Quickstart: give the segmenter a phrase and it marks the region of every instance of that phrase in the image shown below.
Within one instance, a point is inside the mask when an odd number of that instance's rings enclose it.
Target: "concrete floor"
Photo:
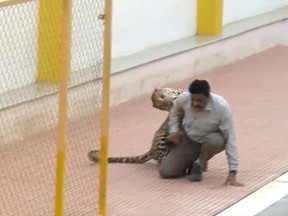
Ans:
[[[268,207],[264,210],[256,215],[257,216],[287,216],[288,214],[288,195],[286,196],[272,205]]]

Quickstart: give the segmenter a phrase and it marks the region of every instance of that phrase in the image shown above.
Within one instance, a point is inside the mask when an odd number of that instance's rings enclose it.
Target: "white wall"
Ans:
[[[98,19],[98,15],[104,11],[104,0],[97,1],[93,0],[73,0],[72,9],[72,54],[71,71],[80,70],[97,65],[102,60],[103,54],[102,55],[103,41],[103,35],[104,25],[103,21]]]
[[[0,8],[0,93],[1,93],[27,85],[35,82],[36,76],[36,67],[37,55],[36,42],[38,3],[36,2],[30,2],[28,3],[4,8]]]
[[[194,35],[196,30],[196,0],[118,0],[114,1],[113,12],[112,58],[116,58],[138,52],[151,47]],[[0,65],[0,93],[28,85],[36,81],[37,71],[37,40],[38,12],[39,0],[32,0],[27,4],[19,4],[0,9],[0,17],[1,21],[0,30],[0,54],[1,58]],[[99,64],[102,60],[103,32],[103,21],[98,19],[98,15],[103,12],[104,0],[99,1],[91,0],[74,0],[72,7],[72,58],[71,67],[72,71],[80,71],[86,69],[83,73],[87,73],[87,69]],[[95,74],[95,78],[99,73],[101,68],[94,67],[89,73]],[[79,81],[83,80],[80,72]]]
[[[223,17],[223,25],[225,25],[247,18],[255,16],[260,15],[285,6],[288,6],[288,0],[224,0]]]
[[[196,30],[196,0],[122,0],[114,1],[113,10],[113,15],[112,56],[113,58],[117,58],[147,49],[157,45],[181,39],[195,34]]]
[[[112,58],[118,58],[144,50],[152,47],[181,39],[195,34],[196,30],[196,0],[115,0],[113,5]],[[8,7],[0,9],[0,93],[21,87],[35,82],[37,73],[36,69],[37,63],[37,37],[38,7],[39,0],[31,0],[31,2]],[[102,59],[102,53],[100,50],[103,42],[102,38],[103,22],[98,20],[98,15],[103,12],[103,4],[104,0],[73,0],[72,41],[72,71],[77,70],[82,70],[97,65]],[[288,0],[224,0],[224,25],[239,20],[264,13],[284,6],[288,6]],[[93,68],[89,73],[96,77],[96,69]],[[81,83],[83,77],[80,72],[79,79]]]
[[[37,42],[39,0],[31,0],[31,2],[0,8],[0,93],[7,92],[30,84],[35,82],[37,77]],[[103,21],[98,19],[98,15],[103,12],[104,0],[100,1],[90,0],[73,0],[72,11],[72,54],[71,71],[82,70],[97,65],[102,61],[103,33]],[[93,68],[94,79],[101,70]],[[79,80],[83,79],[80,72]]]

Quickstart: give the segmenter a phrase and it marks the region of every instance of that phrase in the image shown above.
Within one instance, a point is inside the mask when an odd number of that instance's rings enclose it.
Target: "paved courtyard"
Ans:
[[[211,216],[217,214],[288,171],[288,132],[288,60],[288,47],[279,46],[231,64],[209,71],[202,75],[166,86],[176,88],[185,88],[195,78],[207,79],[210,83],[213,91],[223,96],[230,102],[234,115],[240,161],[238,179],[246,185],[241,187],[222,186],[227,174],[227,165],[225,153],[221,153],[209,161],[209,171],[205,172],[203,181],[198,183],[192,183],[184,179],[163,180],[159,178],[156,165],[152,161],[145,164],[110,164],[109,169],[107,202],[108,216]],[[19,143],[0,149],[0,161],[2,169],[0,176],[0,200],[1,206],[0,215],[10,216],[15,215],[28,216],[53,215],[53,207],[55,171],[55,131],[48,132]],[[65,216],[96,216],[96,208],[97,178],[98,166],[87,161],[86,155],[89,150],[96,147],[95,125],[96,117],[90,117],[69,125],[69,138],[67,158],[67,168],[65,186]],[[154,133],[167,116],[166,112],[157,110],[151,106],[150,93],[112,108],[111,115],[109,156],[129,156],[141,154],[148,150]]]

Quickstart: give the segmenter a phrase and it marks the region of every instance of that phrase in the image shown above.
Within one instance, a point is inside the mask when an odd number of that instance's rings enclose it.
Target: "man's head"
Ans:
[[[191,103],[192,108],[196,111],[203,111],[208,102],[210,97],[210,87],[209,83],[205,80],[199,80],[195,79],[189,86],[189,92],[191,93],[191,97],[192,105]]]

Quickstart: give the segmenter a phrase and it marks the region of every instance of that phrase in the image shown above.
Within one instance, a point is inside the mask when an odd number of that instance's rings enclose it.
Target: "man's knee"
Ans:
[[[158,171],[161,178],[165,179],[178,178],[184,175],[184,172],[180,172],[182,171],[180,170],[171,169],[173,168],[164,164],[163,164],[159,167]]]
[[[173,174],[172,176],[171,173],[165,169],[160,167],[158,172],[159,172],[160,177],[164,179],[167,179],[172,178]]]
[[[206,138],[204,145],[208,147],[217,148],[223,148],[224,150],[225,144],[225,140],[222,134],[220,133],[213,133],[209,134]]]
[[[201,167],[202,166],[204,170],[206,166],[205,167],[206,162],[212,158],[215,155],[221,152],[225,149],[225,140],[221,133],[212,133],[207,136],[205,141],[203,144],[202,142],[200,159],[201,163]]]

